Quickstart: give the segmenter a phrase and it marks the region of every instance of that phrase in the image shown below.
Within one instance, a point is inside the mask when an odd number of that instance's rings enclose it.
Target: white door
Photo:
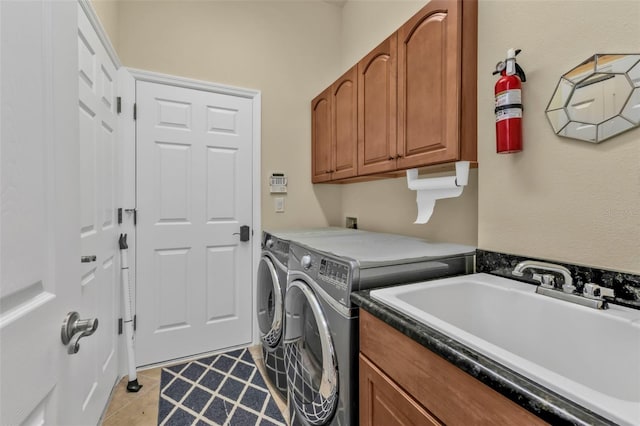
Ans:
[[[80,380],[72,390],[71,396],[76,403],[74,408],[83,424],[95,424],[101,415],[117,377],[117,301],[119,281],[119,265],[118,226],[116,218],[116,137],[115,133],[117,117],[116,106],[116,69],[83,9],[78,5],[78,75],[79,102],[78,106],[80,137],[80,178],[78,183],[80,191],[80,225],[78,229],[82,256],[89,260],[81,265],[81,274],[75,283],[81,298],[77,311],[83,316],[97,318],[100,325],[92,337],[82,340],[80,352],[75,355],[76,371]]]
[[[252,226],[252,149],[253,133],[252,99],[142,81],[138,81],[136,90],[137,106],[137,202],[138,214],[137,237],[137,363],[143,365],[249,343],[252,339],[252,251],[250,242],[241,242],[238,234],[242,225]]]
[[[78,359],[69,355],[60,338],[61,324],[68,311],[77,309],[80,301],[77,287],[80,271],[80,247],[78,235],[79,213],[79,168],[77,112],[77,5],[72,2],[31,1],[27,2],[0,1],[0,43],[1,121],[0,168],[1,172],[0,263],[0,425],[78,424],[80,419],[70,417],[66,412],[73,402],[67,393],[76,380],[75,366]]]

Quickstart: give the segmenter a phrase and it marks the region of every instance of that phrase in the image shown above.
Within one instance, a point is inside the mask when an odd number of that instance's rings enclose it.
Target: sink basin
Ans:
[[[596,310],[534,293],[536,286],[487,274],[473,274],[456,277],[381,289],[371,291],[371,297],[439,331],[511,369],[616,423],[627,425],[640,425],[640,311],[613,305],[607,310]]]

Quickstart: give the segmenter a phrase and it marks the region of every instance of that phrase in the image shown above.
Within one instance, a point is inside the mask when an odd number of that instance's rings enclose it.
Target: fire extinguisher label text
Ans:
[[[522,109],[520,108],[506,108],[508,109],[504,109],[497,111],[496,112],[496,122],[513,118],[522,118]]]
[[[521,92],[520,88],[515,90],[509,90],[496,94],[495,99],[495,106],[498,107],[511,104],[522,104]]]

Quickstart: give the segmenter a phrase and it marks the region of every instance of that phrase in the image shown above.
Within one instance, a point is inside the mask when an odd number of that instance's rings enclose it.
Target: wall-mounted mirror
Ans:
[[[571,70],[561,77],[546,109],[546,114],[555,133],[561,136],[595,143],[599,143],[618,134],[636,127],[640,126],[640,54],[596,54]]]

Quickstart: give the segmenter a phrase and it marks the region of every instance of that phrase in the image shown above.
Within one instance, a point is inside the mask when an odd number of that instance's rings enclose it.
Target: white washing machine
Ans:
[[[288,262],[289,270],[285,306],[284,352],[288,386],[290,425],[329,425],[356,426],[358,422],[358,309],[351,306],[350,297],[351,292],[375,287],[419,281],[474,272],[475,247],[450,244],[437,244],[417,239],[387,234],[364,233],[356,237],[343,238],[338,236],[329,241],[318,239],[307,239],[305,244],[291,242]]]
[[[263,351],[263,357],[268,375],[267,379],[281,394],[283,398],[287,398],[287,387],[283,348],[281,339],[284,325],[284,300],[287,282],[289,246],[290,241],[299,238],[306,239],[315,238],[321,240],[325,237],[357,234],[359,231],[344,228],[328,227],[326,228],[298,229],[275,231],[264,231],[262,237],[262,253],[258,268],[257,287],[257,319],[260,332]]]

